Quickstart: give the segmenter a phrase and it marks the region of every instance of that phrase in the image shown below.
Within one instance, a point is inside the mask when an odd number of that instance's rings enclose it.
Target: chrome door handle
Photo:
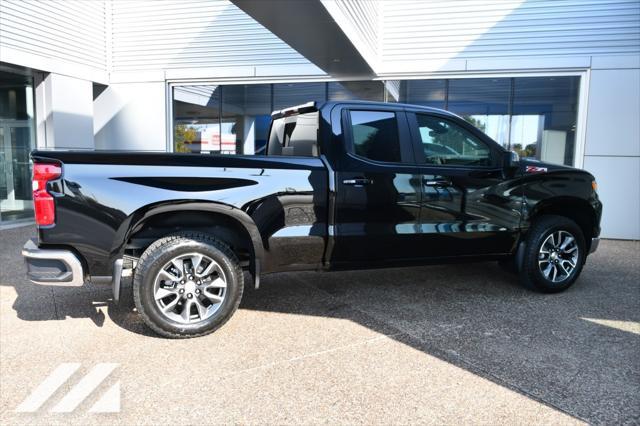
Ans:
[[[346,179],[341,182],[345,185],[356,186],[362,186],[370,184],[374,182],[370,179],[366,178],[357,178],[353,179]]]
[[[445,179],[424,179],[423,181],[424,185],[429,186],[434,186],[445,187],[450,186],[452,185],[450,181]]]

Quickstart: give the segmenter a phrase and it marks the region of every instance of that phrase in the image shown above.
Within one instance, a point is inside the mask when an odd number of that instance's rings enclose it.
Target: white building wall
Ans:
[[[591,56],[602,55],[640,54],[640,3],[636,0],[494,0],[422,1],[384,0],[381,4],[382,15],[380,65],[377,70],[379,74],[388,74],[408,72],[475,71],[494,69],[519,69],[573,67],[589,67]]]
[[[614,62],[609,61],[610,65],[619,67],[625,63],[636,68],[624,69],[595,69],[591,71],[589,93],[589,99],[584,164],[584,168],[595,175],[599,185],[599,193],[604,205],[602,222],[603,236],[611,238],[632,239],[640,239],[640,57],[636,61]]]
[[[117,83],[109,85],[94,101],[93,129],[95,136],[95,149],[154,151],[166,151],[166,88],[165,82],[151,82],[149,83]]]
[[[107,79],[106,66],[107,57],[106,46],[106,30],[105,5],[103,1],[53,0],[3,0],[0,4],[0,61],[32,68],[105,83]]]
[[[90,81],[53,73],[44,75],[41,73],[36,76],[36,120],[37,142],[38,148],[75,149],[94,149],[93,123],[93,83]]]
[[[114,1],[110,3],[112,56],[111,61],[112,81],[134,81],[194,78],[246,77],[277,75],[321,75],[325,74],[305,58],[227,0],[185,1]]]

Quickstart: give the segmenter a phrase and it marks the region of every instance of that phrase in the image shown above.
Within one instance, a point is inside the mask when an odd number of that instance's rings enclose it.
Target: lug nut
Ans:
[[[198,289],[197,288],[195,292],[197,293],[195,294],[200,294],[200,290]]]
[[[181,279],[180,284],[184,284],[185,282],[186,281],[182,280]]]
[[[193,278],[192,274],[191,276],[190,274],[188,277],[189,280],[192,280]]]
[[[181,294],[185,293],[184,292],[184,289],[180,289],[179,292]]]
[[[190,299],[194,297],[193,296],[190,292],[187,297]]]

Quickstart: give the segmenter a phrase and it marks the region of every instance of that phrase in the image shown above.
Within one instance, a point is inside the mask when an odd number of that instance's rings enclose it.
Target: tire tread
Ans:
[[[585,257],[585,248],[584,239],[580,227],[573,221],[565,216],[553,215],[544,215],[537,219],[529,230],[522,267],[519,273],[519,281],[522,286],[534,291],[546,293],[556,293],[564,290],[571,286],[579,276],[581,272]],[[577,271],[574,276],[570,278],[568,282],[560,286],[553,287],[540,283],[536,275],[538,266],[538,253],[537,249],[541,236],[549,230],[559,226],[563,226],[571,229],[574,237],[578,239],[578,245],[581,252]]]
[[[241,301],[244,288],[243,277],[243,273],[238,258],[228,245],[211,235],[199,232],[183,231],[159,239],[152,243],[143,253],[138,261],[133,280],[133,294],[134,302],[138,312],[147,326],[159,335],[170,338],[180,339],[200,337],[210,334],[224,325],[232,316],[237,309]],[[141,292],[142,282],[145,272],[152,264],[155,256],[160,255],[166,247],[176,244],[183,241],[197,241],[214,247],[228,257],[234,269],[233,272],[236,276],[238,280],[238,295],[230,312],[221,322],[211,329],[195,334],[189,334],[169,331],[158,326],[150,317],[141,300]]]

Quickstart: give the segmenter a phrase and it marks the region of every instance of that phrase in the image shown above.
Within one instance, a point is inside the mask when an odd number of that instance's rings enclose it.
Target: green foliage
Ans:
[[[175,152],[190,153],[191,151],[187,145],[196,141],[197,133],[197,129],[191,126],[186,125],[182,124],[178,124],[174,126],[174,134]]]
[[[523,149],[522,144],[515,144],[510,148],[514,151],[517,152],[520,157],[523,158],[535,158],[536,154],[536,144],[532,144],[526,145]]]
[[[482,122],[471,116],[463,116],[464,119],[469,123],[483,132],[487,131],[486,130],[486,124]]]

